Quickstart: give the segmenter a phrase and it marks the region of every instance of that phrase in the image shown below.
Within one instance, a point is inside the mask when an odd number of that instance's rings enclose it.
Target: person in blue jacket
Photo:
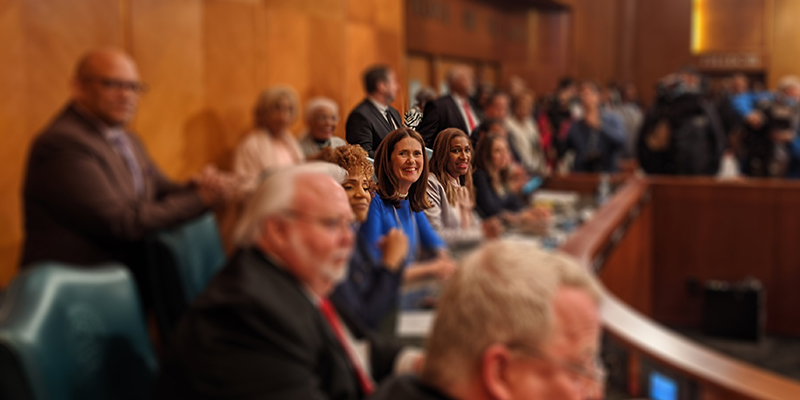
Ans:
[[[450,258],[445,243],[431,226],[423,211],[431,206],[427,198],[427,184],[429,168],[422,137],[416,132],[408,128],[399,128],[385,137],[376,151],[375,169],[378,186],[376,195],[372,199],[367,217],[362,225],[359,233],[365,241],[374,259],[382,259],[381,239],[393,229],[401,229],[408,239],[409,247],[403,265],[403,280],[407,283],[431,278],[446,279],[454,272],[455,265]],[[397,299],[397,291],[386,295]]]

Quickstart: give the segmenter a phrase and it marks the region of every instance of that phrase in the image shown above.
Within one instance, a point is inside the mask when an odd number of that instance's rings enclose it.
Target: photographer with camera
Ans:
[[[649,174],[694,175],[713,175],[717,173],[725,146],[725,135],[717,111],[703,96],[701,77],[698,71],[692,67],[684,67],[677,72],[662,79],[659,83],[656,101],[652,110],[647,114],[639,136],[637,146],[640,165]]]
[[[800,177],[800,142],[797,137],[797,131],[800,124],[800,78],[792,75],[783,77],[779,82],[777,92],[771,97],[763,96],[752,108],[745,117],[745,132],[743,140],[744,150],[742,169],[744,174],[756,177]]]

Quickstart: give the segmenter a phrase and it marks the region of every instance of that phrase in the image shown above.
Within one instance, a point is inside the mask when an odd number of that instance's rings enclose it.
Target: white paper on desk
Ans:
[[[429,334],[432,328],[435,315],[435,312],[430,310],[422,310],[418,311],[403,311],[399,313],[397,324],[397,335],[400,337],[427,337]]]

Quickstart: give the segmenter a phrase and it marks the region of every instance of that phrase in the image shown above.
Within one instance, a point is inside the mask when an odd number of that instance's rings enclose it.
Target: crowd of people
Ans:
[[[402,117],[391,105],[400,89],[393,70],[379,65],[364,73],[365,99],[345,118],[346,141],[334,135],[340,117],[337,103],[318,97],[305,104],[305,134],[298,140],[291,130],[301,110],[296,93],[286,85],[269,88],[258,97],[254,109],[254,127],[237,146],[229,173],[210,165],[186,183],[173,182],[161,173],[136,135],[127,129],[143,89],[134,60],[115,48],[88,52],[76,65],[70,102],[36,138],[29,155],[23,192],[25,229],[22,269],[50,260],[89,268],[113,260],[129,267],[144,298],[150,289],[146,270],[147,236],[191,220],[212,209],[231,208],[237,216],[230,237],[234,248],[227,263],[182,316],[163,352],[155,399],[239,398],[330,399],[391,398],[584,398],[601,393],[602,371],[598,364],[600,287],[588,271],[562,255],[542,252],[533,242],[500,238],[506,228],[542,224],[550,215],[531,210],[521,189],[527,178],[547,170],[543,148],[525,108],[533,107],[531,92],[518,98],[498,92],[487,94],[483,108],[472,104],[473,76],[459,67],[450,74],[451,95],[436,99],[419,95],[424,104]],[[430,346],[424,350],[402,345],[394,335],[401,284],[429,280],[444,284]],[[475,252],[458,267],[450,249],[477,246]],[[506,128],[513,117],[515,133]],[[415,121],[418,131],[404,125]]]
[[[237,145],[230,173],[209,166],[187,183],[173,182],[160,173],[140,141],[125,126],[134,116],[142,87],[134,60],[116,49],[101,49],[85,54],[76,67],[71,101],[33,142],[23,190],[25,225],[23,268],[47,260],[87,266],[114,260],[129,266],[143,292],[146,236],[181,224],[219,206],[235,210],[234,249],[228,263],[183,317],[165,356],[156,398],[363,398],[374,393],[377,399],[587,398],[599,394],[602,370],[595,362],[598,349],[600,288],[587,271],[561,255],[544,253],[528,242],[501,239],[505,231],[538,231],[552,218],[547,211],[531,207],[529,183],[533,178],[564,171],[617,172],[622,158],[635,158],[648,174],[716,175],[724,158],[734,159],[737,171],[754,176],[800,176],[800,141],[798,135],[800,79],[784,77],[776,93],[750,91],[744,75],[733,77],[730,93],[716,100],[705,93],[699,72],[686,67],[660,81],[656,103],[645,113],[632,85],[601,87],[594,82],[563,79],[554,94],[539,99],[517,79],[507,92],[477,85],[469,68],[456,67],[447,74],[448,94],[438,97],[430,90],[420,90],[416,104],[403,117],[392,105],[400,89],[395,72],[387,66],[370,67],[363,75],[365,99],[346,115],[345,140],[334,135],[341,116],[337,103],[324,97],[312,98],[304,107],[305,132],[298,140],[291,129],[302,109],[295,92],[287,86],[270,87],[259,96],[254,107],[254,129]],[[446,282],[427,351],[403,347],[393,338],[401,285],[428,280]],[[459,267],[451,250],[479,246]],[[418,377],[393,379],[376,390],[376,383],[395,373],[410,373]]]

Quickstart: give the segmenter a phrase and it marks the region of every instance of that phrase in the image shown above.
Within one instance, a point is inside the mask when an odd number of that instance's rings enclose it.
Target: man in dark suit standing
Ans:
[[[348,143],[360,145],[367,151],[370,157],[374,158],[374,153],[381,141],[392,131],[402,126],[402,119],[398,111],[390,105],[396,98],[399,88],[395,72],[386,66],[380,65],[369,68],[364,74],[363,81],[365,90],[367,94],[367,98],[354,108],[348,117],[346,124],[346,138]]]
[[[376,381],[389,374],[397,357],[400,365],[410,356],[392,341],[383,340],[357,328],[343,311],[332,309],[328,296],[347,273],[347,264],[354,244],[353,215],[346,193],[339,183],[346,178],[346,172],[337,166],[323,163],[311,163],[281,170],[270,176],[254,194],[241,216],[235,235],[239,250],[189,310],[179,324],[156,389],[156,399],[360,399],[372,393]],[[369,344],[368,358],[357,351],[357,338]]]
[[[28,161],[24,190],[25,240],[21,263],[23,267],[46,259],[80,265],[89,265],[111,261],[122,262],[131,268],[138,279],[144,259],[143,240],[148,234],[177,225],[199,215],[221,201],[227,193],[226,178],[214,170],[198,177],[192,185],[179,185],[166,178],[155,165],[136,136],[124,128],[134,115],[143,86],[140,82],[136,66],[130,57],[114,48],[89,52],[79,61],[72,84],[73,92],[72,99],[65,108],[35,140]]]
[[[424,137],[427,148],[433,148],[433,144],[438,133],[447,128],[458,128],[470,135],[478,127],[481,122],[475,107],[470,103],[469,97],[474,85],[474,78],[470,69],[462,66],[453,68],[448,75],[448,85],[450,94],[442,97],[432,102],[428,102],[423,113],[423,117],[417,131]]]

